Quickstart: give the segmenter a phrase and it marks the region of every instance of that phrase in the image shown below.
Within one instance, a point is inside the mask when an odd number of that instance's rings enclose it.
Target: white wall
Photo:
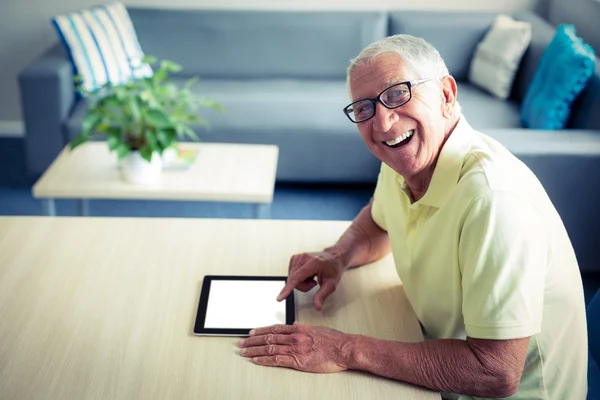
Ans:
[[[57,14],[75,11],[92,5],[101,4],[104,0],[0,0],[0,121],[8,122],[0,126],[19,126],[18,122],[21,118],[18,89],[16,78],[19,71],[52,44],[57,41],[57,37],[49,23],[50,18]],[[412,0],[122,0],[128,5],[170,8],[205,8],[250,9],[319,10],[402,9],[485,10],[532,10],[543,11],[546,0],[422,0],[418,1]]]
[[[548,17],[550,21],[556,25],[563,23],[569,23],[575,25],[578,35],[595,49],[598,58],[600,58],[600,0],[549,0],[548,9]]]

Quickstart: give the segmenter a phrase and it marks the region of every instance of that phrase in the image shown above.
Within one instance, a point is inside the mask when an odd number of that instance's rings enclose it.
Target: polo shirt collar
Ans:
[[[464,117],[461,116],[456,126],[445,143],[440,154],[429,186],[425,194],[417,203],[438,208],[442,207],[447,198],[458,183],[465,158],[470,148],[471,141],[472,129]]]

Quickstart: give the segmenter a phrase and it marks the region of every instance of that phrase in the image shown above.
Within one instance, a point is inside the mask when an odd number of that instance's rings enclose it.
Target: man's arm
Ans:
[[[308,372],[325,373],[339,372],[349,369],[359,370],[429,388],[438,391],[481,397],[508,397],[517,391],[523,370],[530,338],[503,340],[473,339],[469,337],[465,340],[451,339],[441,339],[415,343],[388,341],[360,335],[348,334],[324,327],[293,324],[295,325],[277,325],[251,330],[249,338],[239,340],[240,354],[245,357],[251,357],[256,364],[292,368]]]
[[[350,340],[350,345],[346,354],[348,368],[365,371],[378,375],[411,383],[444,392],[463,394],[480,397],[509,397],[517,391],[523,370],[528,348],[529,338],[506,340],[492,340],[468,338],[466,341],[453,339],[441,339],[415,343],[407,343],[388,341],[362,336],[353,336]]]
[[[333,255],[346,269],[364,265],[373,262],[382,258],[391,251],[390,241],[387,232],[379,227],[374,221],[371,215],[371,211],[373,200],[372,198],[368,205],[364,207],[354,220],[350,226],[333,246],[327,248],[325,251]]]

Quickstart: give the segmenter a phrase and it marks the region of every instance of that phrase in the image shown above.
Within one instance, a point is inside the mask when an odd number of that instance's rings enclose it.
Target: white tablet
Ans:
[[[230,276],[204,276],[193,333],[197,335],[222,336],[248,336],[250,329],[278,324],[285,324],[292,325],[295,320],[294,292],[292,292],[284,301],[278,302],[276,298],[285,285],[287,277]]]

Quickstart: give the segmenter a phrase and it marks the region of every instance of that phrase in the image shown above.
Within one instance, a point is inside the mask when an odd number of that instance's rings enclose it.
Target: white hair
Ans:
[[[432,78],[439,86],[443,77],[449,75],[448,69],[440,54],[436,48],[424,39],[406,34],[397,34],[379,40],[364,48],[357,57],[351,60],[346,75],[348,91],[350,94],[350,76],[356,69],[369,63],[378,57],[387,54],[397,54],[403,62],[415,75],[413,79]],[[456,102],[457,109],[460,113],[460,105]]]

